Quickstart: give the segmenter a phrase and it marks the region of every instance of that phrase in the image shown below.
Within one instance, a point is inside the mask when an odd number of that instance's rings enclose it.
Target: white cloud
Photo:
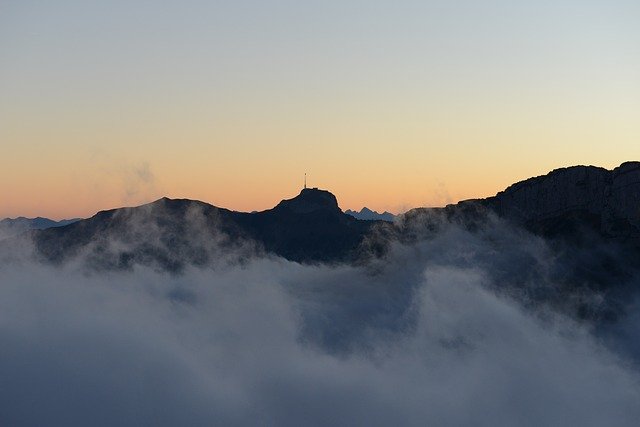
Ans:
[[[304,266],[277,259],[255,258],[243,265],[188,270],[182,275],[161,274],[141,267],[132,272],[89,272],[70,265],[60,268],[24,263],[0,268],[0,402],[0,421],[7,425],[141,425],[232,425],[635,425],[640,414],[640,384],[637,370],[604,346],[587,329],[559,315],[539,317],[511,299],[493,292],[507,275],[499,272],[509,261],[526,260],[513,268],[545,269],[545,249],[533,240],[527,245],[505,232],[499,247],[520,246],[521,254],[495,251],[495,240],[454,229],[412,247],[396,246],[378,267]],[[541,275],[532,273],[518,282],[529,283]]]

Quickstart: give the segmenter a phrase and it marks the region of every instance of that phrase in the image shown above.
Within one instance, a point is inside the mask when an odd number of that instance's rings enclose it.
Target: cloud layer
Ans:
[[[4,425],[564,425],[635,425],[640,414],[640,376],[631,359],[607,346],[589,328],[545,307],[530,306],[522,295],[508,290],[510,281],[525,293],[552,286],[553,260],[544,243],[522,233],[497,226],[480,235],[453,227],[410,246],[395,244],[383,260],[364,266],[304,266],[279,259],[255,257],[243,264],[190,269],[177,276],[142,268],[118,272],[91,272],[74,265],[52,267],[25,262],[0,267],[0,423]],[[624,325],[633,334],[639,327],[630,317]]]

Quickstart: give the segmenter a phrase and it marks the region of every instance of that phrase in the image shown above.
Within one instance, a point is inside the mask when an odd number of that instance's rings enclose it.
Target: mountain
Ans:
[[[377,220],[363,220],[342,212],[334,195],[327,191],[316,189],[304,189],[296,197],[282,201],[274,208],[260,212],[245,213],[219,208],[199,201],[164,198],[143,206],[103,211],[88,219],[75,222],[69,225],[30,232],[38,256],[45,261],[61,263],[83,253],[93,266],[104,268],[129,268],[138,262],[177,272],[188,264],[203,265],[221,258],[231,257],[240,262],[255,253],[272,254],[297,262],[314,263],[357,262],[372,256],[382,256],[393,241],[410,242],[429,235],[448,223],[456,223],[470,230],[479,230],[486,226],[492,215],[547,239],[556,246],[571,244],[575,254],[578,249],[615,244],[624,246],[626,254],[635,254],[640,242],[640,162],[627,162],[612,170],[590,166],[577,166],[554,170],[548,174],[517,183],[490,198],[464,201],[442,208],[416,208],[402,215],[393,223]],[[632,259],[631,266],[640,264]]]
[[[493,214],[517,226],[522,226],[529,231],[546,238],[578,239],[587,235],[596,235],[609,241],[640,246],[640,162],[626,162],[611,170],[593,166],[575,166],[553,170],[546,175],[530,178],[512,185],[492,197],[466,200],[440,208],[415,208],[402,215],[402,226],[406,226],[424,215],[442,215],[448,219],[473,227],[486,219],[487,215]]]
[[[59,227],[68,225],[79,220],[78,218],[56,221],[47,218],[39,217],[33,218],[20,217],[16,218],[8,218],[0,220],[0,239],[20,234],[28,230],[40,230],[55,227]]]
[[[366,207],[364,207],[358,212],[351,210],[346,210],[345,213],[354,217],[361,220],[377,220],[382,221],[393,222],[396,216],[389,212],[379,213],[376,211],[371,210]]]
[[[498,292],[513,295],[530,305],[549,304],[577,318],[608,322],[618,317],[634,300],[630,297],[640,286],[636,279],[640,273],[640,162],[627,162],[611,170],[592,166],[579,166],[557,169],[545,175],[521,181],[486,199],[467,200],[441,208],[419,208],[410,210],[399,218],[394,229],[388,231],[387,240],[398,240],[410,245],[425,239],[437,238],[451,223],[493,243],[497,255],[509,250],[527,261],[531,268],[514,271],[508,264],[490,269],[495,283],[503,283]],[[550,254],[551,261],[543,266],[522,247],[541,244],[540,250]]]
[[[500,216],[523,225],[532,231],[545,236],[567,235],[577,231],[576,227],[586,227],[605,238],[634,243],[640,243],[640,162],[626,162],[612,170],[591,166],[579,166],[557,169],[546,175],[528,179],[510,186],[493,197],[471,203],[478,202],[494,211]]]
[[[236,212],[193,200],[164,198],[142,206],[108,210],[68,225],[25,232],[33,244],[28,246],[20,235],[0,241],[0,259],[9,260],[24,246],[40,261],[57,264],[77,262],[93,270],[133,269],[138,264],[178,274],[188,266],[215,266],[219,264],[242,263],[255,256],[275,256],[301,263],[342,263],[365,266],[374,274],[384,262],[389,251],[402,247],[420,256],[423,244],[441,239],[443,244],[452,244],[447,238],[462,232],[493,248],[496,254],[507,252],[518,264],[532,267],[514,270],[511,263],[499,264],[504,257],[487,253],[470,263],[499,263],[486,270],[495,276],[491,282],[501,284],[500,291],[531,305],[546,304],[562,310],[577,318],[604,321],[614,320],[629,303],[628,293],[640,285],[634,282],[640,271],[640,162],[627,162],[612,170],[590,166],[576,166],[561,169],[514,184],[490,198],[464,201],[441,208],[416,208],[398,216],[393,222],[359,219],[341,211],[335,196],[326,190],[304,189],[295,197],[281,201],[272,209],[253,213]],[[540,266],[534,251],[544,251],[547,264]],[[438,252],[429,251],[427,259],[437,263]],[[474,251],[460,247],[461,260]]]
[[[92,266],[98,268],[129,268],[138,263],[172,271],[179,271],[189,264],[204,265],[223,258],[230,258],[238,262],[256,253],[274,254],[296,262],[347,262],[357,259],[359,247],[377,221],[361,221],[343,213],[340,209],[334,195],[327,191],[316,189],[304,189],[297,197],[282,201],[273,209],[252,213],[235,212],[198,201],[164,198],[143,206],[103,211],[88,219],[63,227],[31,232],[37,255],[43,260],[59,263],[72,259],[82,253]]]

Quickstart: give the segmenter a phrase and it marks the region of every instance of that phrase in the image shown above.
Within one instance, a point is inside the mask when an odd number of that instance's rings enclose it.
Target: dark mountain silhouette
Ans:
[[[640,162],[627,162],[612,170],[590,166],[576,166],[554,170],[548,174],[517,183],[490,198],[464,201],[441,208],[417,208],[406,213],[392,230],[387,230],[386,239],[398,239],[410,244],[435,235],[450,224],[456,224],[467,230],[481,234],[492,227],[492,218],[500,218],[516,229],[524,229],[540,237],[553,255],[551,264],[546,266],[544,281],[539,276],[532,280],[530,268],[515,272],[509,265],[488,270],[497,275],[495,283],[503,282],[502,293],[519,294],[527,288],[527,295],[519,296],[529,304],[549,303],[578,318],[605,321],[614,320],[633,299],[628,297],[640,289],[636,280],[640,271]],[[490,231],[485,236],[495,242],[496,251],[519,250],[506,244],[500,232]],[[546,283],[543,287],[532,288],[533,283]],[[537,260],[530,259],[530,265],[535,268]]]
[[[494,214],[516,225],[524,227],[534,233],[547,238],[581,239],[587,235],[596,235],[601,238],[622,243],[640,244],[640,162],[627,162],[612,170],[591,166],[576,166],[557,169],[545,175],[528,179],[512,185],[491,198],[467,200],[441,208],[415,208],[403,215],[402,225],[406,226],[426,214],[437,214],[472,228],[485,220],[487,215]]]
[[[276,256],[302,263],[346,263],[360,267],[370,276],[385,277],[385,269],[399,269],[401,277],[413,277],[407,283],[423,280],[426,267],[439,267],[440,250],[454,256],[459,252],[455,268],[481,271],[487,278],[486,285],[498,294],[514,300],[527,310],[545,316],[558,310],[605,336],[628,334],[621,319],[633,311],[640,287],[640,162],[627,162],[612,170],[589,166],[568,167],[517,183],[486,199],[469,200],[439,208],[417,208],[397,217],[394,221],[361,220],[342,212],[334,195],[325,190],[305,189],[296,197],[281,201],[273,209],[250,213],[236,212],[193,200],[163,198],[143,206],[108,210],[65,226],[29,231],[22,236],[0,240],[0,260],[22,260],[21,256],[11,257],[23,246],[32,250],[22,237],[31,237],[36,258],[46,263],[79,265],[90,270],[130,270],[140,264],[179,275],[188,266],[216,267],[230,263],[243,263],[255,256]],[[323,340],[338,344],[342,338],[329,333]],[[411,295],[412,288],[400,291],[403,297]],[[403,287],[407,285],[402,283],[380,284]]]
[[[345,213],[354,217],[361,220],[378,220],[382,221],[393,222],[396,216],[389,212],[379,213],[376,211],[371,210],[367,207],[363,207],[359,212],[351,210],[346,210]]]
[[[518,182],[491,198],[465,201],[442,208],[418,208],[401,215],[395,223],[360,220],[342,212],[334,195],[327,191],[315,189],[305,189],[296,197],[282,201],[272,209],[260,212],[245,213],[219,208],[199,201],[164,198],[143,206],[102,211],[91,218],[60,227],[31,231],[37,254],[43,260],[60,263],[84,253],[95,267],[110,268],[129,268],[138,262],[177,272],[187,264],[203,265],[222,257],[234,257],[239,261],[255,253],[270,253],[296,262],[353,262],[383,255],[390,242],[395,240],[411,242],[429,235],[448,223],[456,223],[470,230],[482,229],[492,214],[502,217],[516,226],[522,226],[547,239],[556,247],[572,245],[568,253],[577,254],[588,251],[593,256],[593,248],[623,247],[621,259],[632,257],[628,265],[637,266],[640,261],[628,254],[636,254],[640,233],[640,162],[628,162],[611,171],[591,166],[580,166],[558,169],[546,175]],[[596,256],[596,264],[611,264],[608,268],[615,273],[619,263],[603,249],[602,257]],[[584,275],[598,276],[598,266]]]
[[[512,251],[520,262],[531,263],[532,269],[514,270],[511,265],[498,265],[488,269],[494,276],[492,283],[503,283],[499,291],[516,296],[527,304],[550,304],[582,319],[613,320],[628,303],[628,294],[640,285],[634,282],[640,269],[640,162],[628,162],[612,170],[589,166],[577,166],[555,170],[546,175],[519,182],[490,198],[464,201],[441,208],[417,208],[399,216],[395,221],[361,220],[342,212],[334,195],[325,190],[305,189],[296,197],[282,201],[273,208],[260,212],[244,213],[216,207],[199,201],[164,198],[142,206],[103,211],[90,218],[64,226],[27,232],[34,244],[36,257],[43,261],[58,264],[76,260],[93,269],[131,269],[137,264],[177,273],[189,265],[210,266],[220,262],[240,263],[256,255],[273,255],[304,263],[348,263],[375,267],[395,242],[412,245],[437,237],[441,231],[454,225],[491,242],[496,251]],[[540,270],[535,258],[518,247],[534,239],[529,232],[539,236],[553,255],[551,263]],[[0,258],[11,258],[21,238],[16,237],[0,240]],[[522,234],[521,243],[514,243],[514,234]],[[491,255],[487,254],[481,262],[491,262]],[[545,284],[532,289],[532,282]]]
[[[357,250],[373,224],[355,219],[341,211],[334,195],[327,191],[315,189],[303,189],[300,195],[292,199],[282,201],[273,209],[253,214],[233,214],[232,221],[242,232],[242,236],[248,236],[261,244],[264,249],[294,261],[329,262],[354,260],[357,255]]]
[[[514,184],[495,196],[484,200],[482,204],[488,207],[501,216],[524,225],[532,231],[548,237],[563,235],[569,237],[580,228],[587,226],[593,231],[606,238],[637,243],[640,238],[640,162],[626,162],[611,171],[593,166],[580,166],[558,169],[544,176],[533,178]]]
[[[241,259],[256,251],[270,253],[298,262],[343,262],[355,260],[358,248],[375,222],[358,220],[342,212],[334,195],[327,191],[315,189],[304,189],[297,197],[280,202],[275,208],[261,212],[249,213],[236,212],[216,207],[202,202],[182,199],[176,200],[165,198],[143,206],[102,211],[90,218],[64,227],[33,232],[32,236],[39,256],[46,260],[59,263],[81,254],[87,255],[93,266],[104,268],[128,268],[137,263],[156,266],[172,271],[178,271],[188,264],[203,265],[219,257],[232,256]]]

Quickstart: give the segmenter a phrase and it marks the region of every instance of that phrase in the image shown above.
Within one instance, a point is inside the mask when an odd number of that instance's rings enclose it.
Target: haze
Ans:
[[[459,1],[325,1],[321,2],[81,1],[4,1],[0,5],[0,217],[24,215],[56,218],[86,216],[100,209],[145,202],[161,196],[194,198],[237,210],[261,210],[299,192],[306,171],[311,185],[333,190],[344,208],[401,211],[408,207],[441,205],[462,199],[492,195],[517,180],[576,163],[611,167],[640,156],[640,26],[640,4],[636,1]]]

